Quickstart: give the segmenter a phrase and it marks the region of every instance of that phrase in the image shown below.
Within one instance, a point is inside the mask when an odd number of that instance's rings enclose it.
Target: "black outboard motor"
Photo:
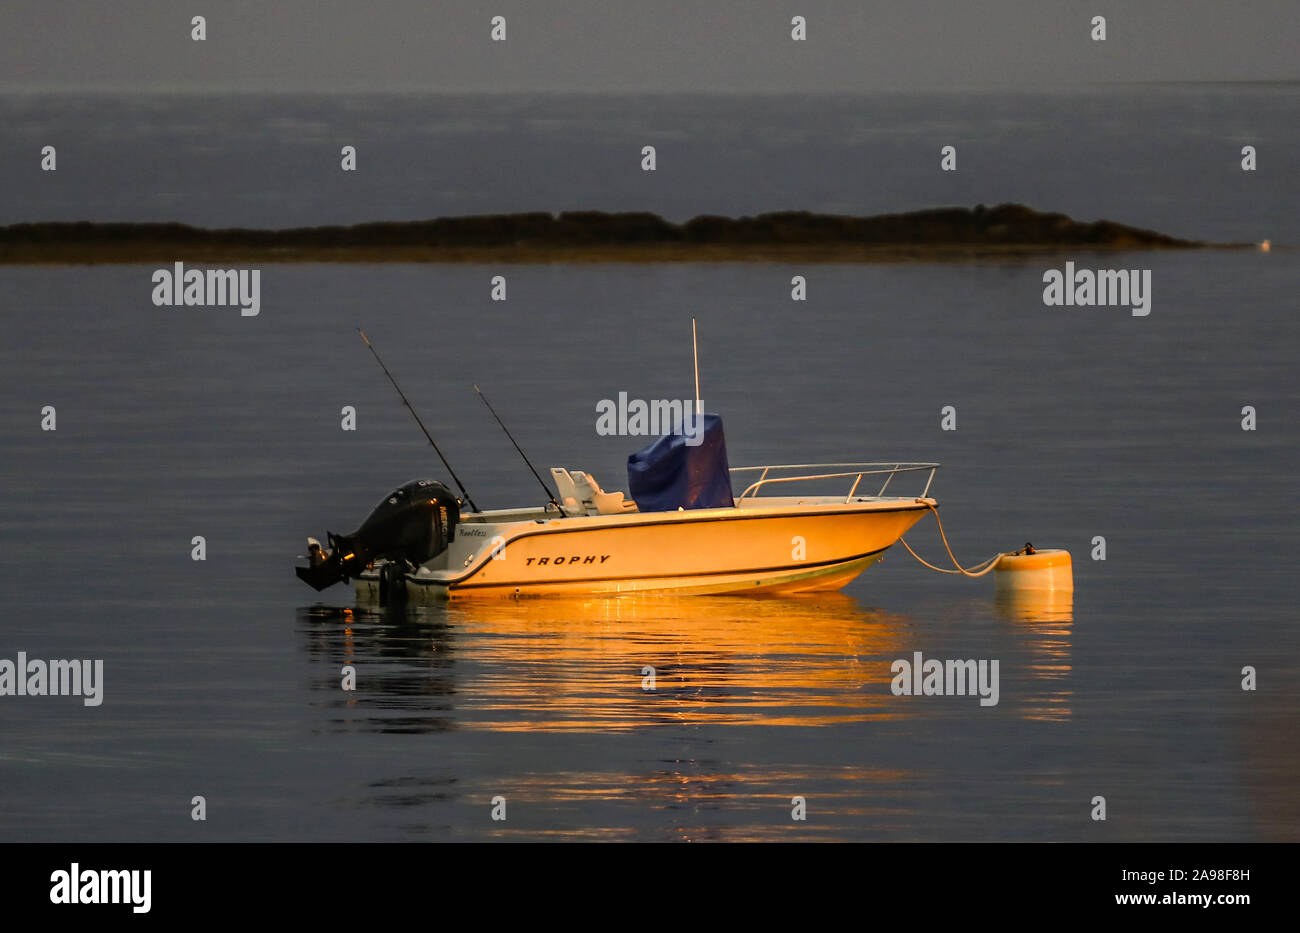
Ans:
[[[294,568],[299,578],[319,591],[359,575],[366,566],[376,560],[385,559],[415,568],[443,552],[453,539],[459,516],[459,501],[444,484],[429,480],[417,480],[403,485],[386,497],[355,532],[340,537],[328,532],[329,551],[326,555],[317,547],[311,550],[312,566]]]

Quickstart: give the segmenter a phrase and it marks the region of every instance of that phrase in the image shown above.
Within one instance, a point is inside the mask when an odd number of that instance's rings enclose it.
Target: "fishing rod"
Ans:
[[[393,385],[402,401],[409,410],[427,439],[437,454],[466,501],[474,512],[480,511],[457,476],[409,401],[385,365],[370,341],[358,326],[357,331],[374,356],[383,371]]]
[[[506,434],[537,480],[544,490],[551,503],[555,505],[563,515],[564,511],[556,496],[542,479],[540,475],[504,424],[489,401],[475,383],[474,388],[476,392],[483,401],[499,425]]]

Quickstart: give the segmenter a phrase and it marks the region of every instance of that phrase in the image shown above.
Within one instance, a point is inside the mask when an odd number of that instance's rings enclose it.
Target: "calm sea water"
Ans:
[[[1273,251],[1074,257],[1077,262],[1152,269],[1152,314],[1042,306],[1042,262],[960,265],[263,266],[262,313],[153,307],[149,267],[0,268],[0,657],[104,658],[105,703],[91,710],[72,698],[0,698],[0,840],[812,839],[1296,840],[1300,643],[1294,623],[1297,299],[1300,265],[1291,249]],[[48,137],[59,145],[59,173],[6,189],[0,219],[166,219],[257,226],[576,206],[658,210],[671,216],[790,207],[860,211],[1007,199],[1211,238],[1296,242],[1294,152],[1293,95],[1212,90],[1131,95],[893,98],[876,101],[656,101],[649,110],[598,100],[413,102],[299,101],[5,101],[4,177]],[[479,382],[535,461],[592,470],[607,488],[622,488],[625,456],[641,442],[594,433],[598,399],[691,396],[690,317],[699,318],[703,396],[725,418],[732,464],[854,459],[942,460],[935,488],[954,549],[970,563],[1028,540],[1074,553],[1076,590],[1071,603],[1007,604],[990,582],[937,576],[895,551],[837,596],[799,599],[603,599],[457,604],[396,616],[357,612],[343,588],[316,595],[291,573],[306,535],[354,528],[388,488],[442,469],[352,329],[364,325],[481,506],[538,502],[540,491],[469,387]],[[1001,702],[892,696],[889,663],[917,651],[928,657],[1000,659]],[[911,163],[906,140],[934,149],[955,134],[979,143],[950,182]],[[651,125],[662,138],[658,178],[610,167]],[[374,173],[336,178],[340,125]],[[1243,178],[1234,155],[1246,137],[1260,139],[1261,172]],[[941,547],[928,521],[908,541],[933,559]],[[489,279],[509,275],[509,302],[489,301]],[[789,279],[809,276],[809,301],[790,302]],[[357,407],[359,430],[340,431],[341,406]],[[343,664],[359,671],[354,694],[338,689]],[[942,406],[957,407],[958,431],[940,431]],[[57,407],[57,432],[39,430],[43,405]],[[1241,691],[1242,666],[1258,668],[1259,690]],[[1088,819],[1095,795],[1107,797],[1108,821]],[[1258,431],[1241,431],[1242,406],[1258,409]],[[207,797],[207,822],[189,819],[194,795]],[[206,536],[207,561],[190,560],[192,536]],[[807,798],[808,821],[790,820],[793,796]],[[1096,535],[1107,538],[1107,561],[1088,558]],[[641,690],[644,665],[657,668],[657,691]],[[507,821],[490,819],[496,795],[507,798]]]

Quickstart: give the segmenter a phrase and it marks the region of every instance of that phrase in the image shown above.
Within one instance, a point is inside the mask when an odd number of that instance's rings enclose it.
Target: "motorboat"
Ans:
[[[792,594],[839,590],[873,564],[938,503],[928,495],[939,463],[869,462],[817,463],[729,467],[720,416],[694,415],[695,428],[665,435],[628,458],[628,492],[604,490],[590,472],[556,467],[549,471],[555,492],[543,506],[479,511],[439,481],[418,479],[393,490],[352,535],[328,535],[328,548],[309,538],[308,567],[297,567],[297,576],[320,591],[338,582],[351,582],[360,604],[425,603],[447,599],[641,593],[702,594]],[[921,488],[912,495],[895,494],[909,480]]]

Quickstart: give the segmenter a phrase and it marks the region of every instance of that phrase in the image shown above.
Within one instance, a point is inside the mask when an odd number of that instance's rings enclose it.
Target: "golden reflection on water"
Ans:
[[[501,823],[491,827],[491,834],[501,838],[646,839],[646,825],[618,825],[619,814],[667,811],[654,831],[653,841],[771,841],[787,839],[840,838],[848,827],[867,825],[890,828],[909,827],[917,817],[914,807],[903,805],[898,789],[915,776],[906,771],[855,766],[762,767],[689,761],[665,762],[663,767],[639,774],[616,771],[525,773],[502,783],[501,793],[522,808],[550,808],[575,815],[574,823],[552,830]],[[792,792],[810,792],[805,804],[813,818],[805,821],[791,821]],[[581,817],[599,809],[614,820],[575,829]],[[491,800],[486,794],[474,802],[486,809]]]
[[[1073,592],[1054,590],[998,590],[995,601],[995,606],[1001,618],[1012,623],[1020,634],[1027,654],[1026,672],[1034,688],[1033,692],[1025,697],[1022,714],[1027,720],[1066,721],[1072,716],[1071,702],[1074,692],[1068,687],[1071,670],[1071,632],[1073,621]]]
[[[473,642],[476,656],[488,665],[484,674],[460,685],[457,705],[482,727],[497,730],[626,730],[657,724],[744,724],[816,726],[897,716],[900,712],[888,688],[890,659],[898,654],[903,617],[863,608],[854,599],[837,594],[834,598],[779,599],[635,597],[453,602],[445,609],[447,622]]]
[[[689,597],[641,596],[462,601],[395,612],[320,608],[306,610],[303,631],[319,664],[316,686],[341,729],[386,732],[432,732],[469,729],[499,732],[626,732],[653,726],[748,725],[812,727],[943,714],[954,707],[892,696],[890,663],[924,646],[926,625],[920,619],[870,608],[843,593],[800,598]],[[999,593],[991,609],[1006,624],[991,657],[1002,657],[1003,703],[1015,695],[1014,714],[1030,720],[1065,721],[1071,717],[1071,634],[1074,607],[1069,593]],[[356,665],[358,690],[339,691],[340,666]],[[982,599],[957,612],[961,624],[990,610]]]

